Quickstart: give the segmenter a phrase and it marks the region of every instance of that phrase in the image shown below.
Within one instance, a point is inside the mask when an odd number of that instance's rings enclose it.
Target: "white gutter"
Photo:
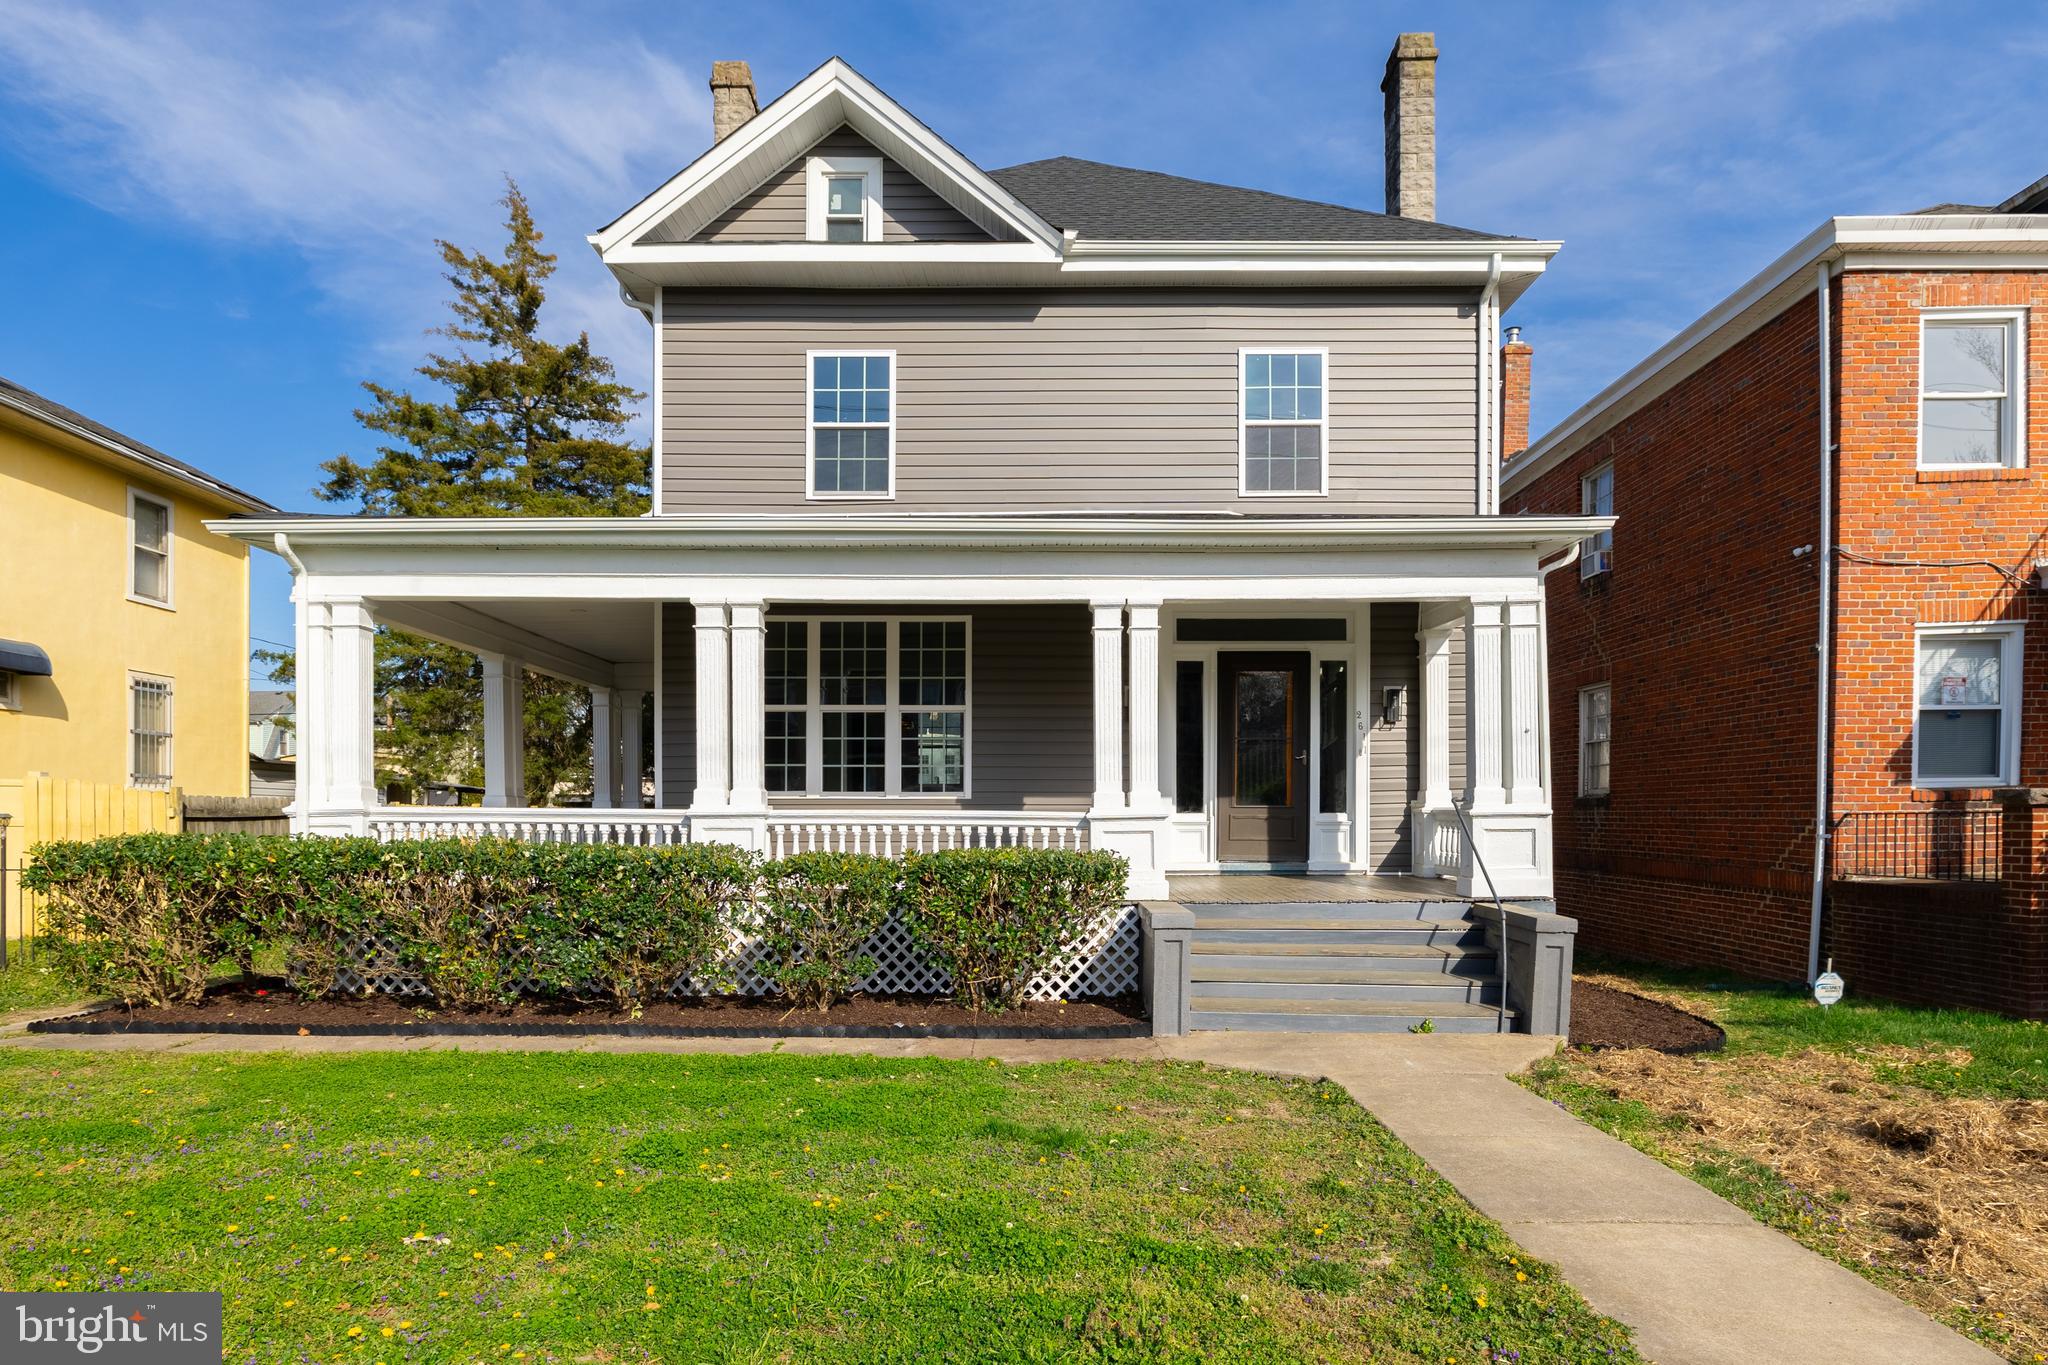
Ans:
[[[276,553],[285,560],[295,576],[303,576],[306,571],[303,563],[291,548],[289,537],[286,532],[280,531],[273,536],[272,547]]]
[[[1820,445],[1819,537],[1818,544],[1817,713],[1814,831],[1807,979],[1810,985],[1819,975],[1827,855],[1831,834],[1831,618],[1834,547],[1832,521],[1833,510],[1832,371],[1830,348],[1830,265],[1825,260],[1816,265]]]

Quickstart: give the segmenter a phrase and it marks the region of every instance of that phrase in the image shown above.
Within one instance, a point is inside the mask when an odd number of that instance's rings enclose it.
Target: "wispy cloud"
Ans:
[[[364,363],[399,368],[418,356],[420,331],[439,322],[443,295],[433,238],[486,247],[498,241],[503,177],[519,179],[562,262],[554,296],[556,327],[588,329],[632,381],[645,388],[648,353],[645,326],[626,308],[581,239],[688,158],[708,120],[704,89],[667,56],[619,39],[510,45],[479,59],[474,18],[421,6],[414,12],[281,28],[262,12],[120,18],[70,7],[0,0],[0,80],[24,117],[9,120],[21,152],[66,189],[116,213],[169,217],[211,237],[239,244],[278,243],[299,251],[334,305],[363,315],[374,350]]]

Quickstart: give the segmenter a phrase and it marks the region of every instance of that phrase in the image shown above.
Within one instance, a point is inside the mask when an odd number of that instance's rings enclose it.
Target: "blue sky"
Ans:
[[[1540,432],[1829,215],[1997,200],[2048,171],[2041,64],[2048,58],[2048,7],[2030,3],[1413,4],[1409,3],[1064,3],[600,4],[80,4],[0,0],[0,373],[288,507],[310,508],[320,460],[371,449],[352,417],[364,378],[404,384],[444,301],[431,239],[494,246],[500,177],[518,178],[563,265],[552,302],[555,329],[587,328],[629,381],[645,386],[648,337],[581,240],[697,154],[708,140],[708,63],[750,59],[765,101],[831,54],[842,55],[985,167],[1065,153],[1377,209],[1382,201],[1378,76],[1394,33],[1425,28],[1439,35],[1439,216],[1462,225],[1567,242],[1551,273],[1509,315],[1536,347],[1535,426]],[[290,639],[287,575],[259,553],[251,621],[258,638]]]

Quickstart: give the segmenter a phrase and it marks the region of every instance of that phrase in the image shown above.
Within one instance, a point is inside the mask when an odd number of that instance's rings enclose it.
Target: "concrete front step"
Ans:
[[[1192,940],[1197,945],[1248,944],[1338,947],[1371,944],[1393,944],[1442,948],[1484,945],[1484,927],[1468,921],[1368,920],[1221,918],[1198,921]]]
[[[1425,1005],[1404,1001],[1294,1001],[1238,996],[1206,999],[1189,1012],[1190,1027],[1197,1030],[1238,1029],[1260,1031],[1341,1032],[1398,1032],[1411,1030],[1427,1021],[1430,1031],[1492,1033],[1499,1029],[1499,1014],[1492,1006],[1464,1003]]]
[[[1342,979],[1340,973],[1359,971],[1435,972],[1458,976],[1491,976],[1498,970],[1495,954],[1486,947],[1413,945],[1394,943],[1331,944],[1299,943],[1228,944],[1208,942],[1198,937],[1190,942],[1192,966],[1226,969],[1299,969],[1325,979]]]
[[[1311,902],[1278,903],[1202,903],[1185,907],[1194,914],[1198,925],[1220,920],[1255,920],[1352,922],[1365,921],[1409,921],[1454,922],[1461,920],[1473,909],[1469,901],[1417,900],[1409,901]]]

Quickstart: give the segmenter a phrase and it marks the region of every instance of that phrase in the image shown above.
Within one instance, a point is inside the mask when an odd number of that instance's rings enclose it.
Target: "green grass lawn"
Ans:
[[[72,985],[54,970],[50,955],[38,952],[17,941],[8,943],[8,965],[0,971],[0,1015],[21,1011],[55,1006],[86,998],[86,994]]]
[[[1623,1328],[1596,1315],[1549,1269],[1528,1259],[1339,1089],[1183,1064],[999,1064],[839,1057],[433,1052],[321,1056],[0,1052],[0,1288],[136,1287],[224,1291],[226,1360],[408,1361],[1201,1360],[1637,1361]]]

